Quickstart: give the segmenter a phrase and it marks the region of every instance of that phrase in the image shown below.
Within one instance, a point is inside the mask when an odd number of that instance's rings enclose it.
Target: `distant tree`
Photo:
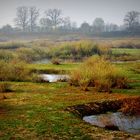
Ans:
[[[36,26],[37,26],[37,20],[39,16],[39,10],[35,7],[30,7],[29,10],[29,23],[30,31],[33,32],[34,31]]]
[[[98,33],[100,33],[104,31],[105,24],[103,19],[101,18],[96,18],[93,23],[93,32]]]
[[[71,22],[71,28],[73,32],[76,32],[78,28],[77,25],[77,23],[75,22]]]
[[[125,27],[127,26],[123,24],[119,26],[119,31],[125,31],[127,27]]]
[[[105,31],[107,32],[118,31],[119,30],[119,26],[115,24],[111,23],[112,24],[106,24],[105,27]]]
[[[24,32],[27,28],[28,24],[28,7],[22,6],[23,7],[19,7],[18,6],[15,20],[16,26],[17,26],[23,30]]]
[[[127,13],[124,18],[124,23],[127,28],[127,30],[132,31],[136,31],[139,27],[140,26],[139,23],[140,25],[139,21],[139,17],[140,13],[136,11],[131,11]]]
[[[53,29],[55,29],[61,24],[63,20],[62,15],[62,11],[59,9],[50,9],[46,11],[45,10],[46,19],[50,21]]]
[[[81,24],[80,29],[83,33],[89,33],[91,30],[91,26],[86,22],[85,22]]]
[[[105,27],[105,32],[110,32],[110,24],[106,24]]]
[[[51,23],[50,19],[46,18],[41,18],[40,20],[40,24],[42,31],[51,31],[52,29],[52,21]]]
[[[71,22],[70,17],[64,17],[62,21],[62,27],[61,28],[66,31],[71,30]]]
[[[23,30],[19,29],[21,28],[15,27],[13,28],[14,32],[21,32]]]
[[[14,30],[12,26],[8,24],[6,25],[5,25],[0,29],[3,33],[4,32],[8,33],[13,31]]]
[[[110,24],[110,30],[113,31],[118,31],[119,30],[119,26],[116,24]]]

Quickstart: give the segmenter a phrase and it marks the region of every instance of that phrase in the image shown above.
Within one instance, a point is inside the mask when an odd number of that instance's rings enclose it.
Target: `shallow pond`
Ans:
[[[117,112],[116,113],[112,113],[96,115],[88,116],[83,117],[83,119],[84,121],[96,126],[102,127],[108,129],[113,130],[117,130],[124,131],[130,133],[136,134],[140,134],[140,115],[139,117],[133,116],[128,116],[121,114],[123,113]]]
[[[47,59],[43,59],[33,62],[36,64],[47,64],[51,62],[50,59],[46,58]]]
[[[67,75],[53,74],[41,74],[42,79],[45,81],[52,82],[63,81],[67,81],[69,78],[69,76]]]

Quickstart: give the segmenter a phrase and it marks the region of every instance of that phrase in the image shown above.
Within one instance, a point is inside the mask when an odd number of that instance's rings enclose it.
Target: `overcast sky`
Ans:
[[[9,24],[15,25],[14,24],[13,19],[15,18],[16,14],[16,8],[19,6],[35,6],[39,8],[41,12],[41,16],[42,15],[44,10],[46,10],[50,8],[57,8],[62,9],[63,13],[64,16],[68,16],[70,17],[72,21],[75,21],[79,24],[83,22],[84,21],[91,23],[92,23],[95,18],[98,17],[102,17],[106,23],[110,23],[110,22],[119,24],[119,25],[123,23],[123,19],[125,14],[129,11],[133,10],[140,11],[140,0],[0,0],[0,28],[2,25]]]

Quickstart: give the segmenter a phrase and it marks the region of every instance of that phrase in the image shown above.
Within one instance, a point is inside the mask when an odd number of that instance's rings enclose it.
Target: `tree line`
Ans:
[[[61,9],[49,9],[45,11],[43,17],[40,18],[40,12],[38,8],[36,7],[30,7],[20,6],[22,7],[18,7],[16,13],[16,18],[14,19],[15,27],[13,27],[10,25],[9,24],[4,26],[0,29],[1,32],[78,32],[90,34],[89,33],[99,34],[105,32],[125,31],[130,32],[140,32],[140,19],[139,21],[140,12],[136,11],[131,11],[127,12],[124,18],[124,24],[120,26],[116,25],[118,24],[108,23],[106,24],[104,20],[101,18],[95,18],[92,25],[91,25],[87,22],[83,22],[78,28],[76,22],[72,22],[70,18],[71,17],[64,17]]]

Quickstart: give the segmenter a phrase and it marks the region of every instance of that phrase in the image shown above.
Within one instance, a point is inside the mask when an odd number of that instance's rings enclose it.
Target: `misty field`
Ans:
[[[126,38],[124,39],[112,39],[104,40],[106,39],[99,40],[91,39],[85,40],[56,42],[45,40],[40,40],[21,42],[12,42],[0,43],[0,139],[3,140],[19,139],[28,140],[46,140],[44,139],[53,140],[61,139],[64,140],[78,140],[107,139],[105,140],[114,139],[134,139],[138,140],[140,138],[140,134],[133,134],[121,131],[114,131],[91,125],[85,122],[72,110],[67,109],[74,106],[85,105],[96,102],[101,103],[113,101],[123,101],[123,105],[120,107],[120,111],[129,115],[134,113],[139,116],[139,110],[140,106],[139,102],[140,92],[140,45],[139,38]],[[69,79],[61,80],[52,83],[41,78],[41,74],[55,74],[68,75]],[[113,111],[113,107],[112,109],[109,111]]]
[[[13,0],[0,0],[0,93],[0,140],[140,140],[140,5],[140,0],[109,0],[105,1],[97,0]]]

